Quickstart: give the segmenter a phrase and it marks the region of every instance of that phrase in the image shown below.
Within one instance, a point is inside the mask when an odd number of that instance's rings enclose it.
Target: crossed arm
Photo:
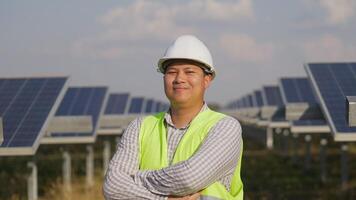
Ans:
[[[140,171],[138,168],[138,136],[141,119],[137,119],[131,123],[125,132],[121,140],[116,153],[111,161],[106,176],[104,186],[104,194],[107,199],[165,199],[169,196],[184,196],[196,193],[217,181],[232,174],[239,158],[241,147],[241,128],[238,122],[234,118],[227,117],[216,124],[210,132],[198,151],[188,160],[181,162],[159,170]]]

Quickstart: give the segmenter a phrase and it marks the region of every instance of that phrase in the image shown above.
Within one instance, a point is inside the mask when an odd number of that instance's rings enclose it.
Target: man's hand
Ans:
[[[200,192],[197,192],[197,193],[190,195],[182,197],[169,197],[168,200],[197,200],[200,196]]]

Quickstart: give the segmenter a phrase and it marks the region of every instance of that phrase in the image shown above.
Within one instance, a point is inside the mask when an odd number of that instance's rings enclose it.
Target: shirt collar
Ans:
[[[165,121],[166,124],[172,127],[176,127],[175,126],[172,121],[172,118],[170,113],[170,109],[168,109],[167,112],[166,112],[164,117]],[[208,109],[208,105],[204,102],[204,103],[200,111],[198,112],[200,113]],[[185,128],[189,127],[190,123],[188,123],[187,126],[186,126],[182,128],[179,129],[187,129]]]

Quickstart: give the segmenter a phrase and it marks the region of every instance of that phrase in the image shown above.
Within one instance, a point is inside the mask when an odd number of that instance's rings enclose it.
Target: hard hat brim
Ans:
[[[203,67],[205,72],[210,74],[214,77],[213,78],[216,76],[216,72],[213,70],[213,67],[206,63],[196,59],[186,58],[175,58],[169,57],[171,58],[161,58],[158,62],[158,66],[157,64],[158,70],[159,72],[164,73],[165,73],[165,67],[167,61],[177,60],[182,61],[186,60],[188,61],[192,61],[201,64],[201,67]]]

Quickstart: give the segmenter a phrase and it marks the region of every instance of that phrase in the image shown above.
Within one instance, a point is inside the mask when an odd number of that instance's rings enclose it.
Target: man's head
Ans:
[[[205,91],[208,87],[215,76],[215,69],[214,69],[211,55],[207,47],[198,39],[194,36],[190,35],[184,35],[177,38],[173,44],[166,50],[164,57],[159,60],[158,65],[158,70],[164,74],[164,85],[166,94],[172,105],[194,105],[203,102]]]

